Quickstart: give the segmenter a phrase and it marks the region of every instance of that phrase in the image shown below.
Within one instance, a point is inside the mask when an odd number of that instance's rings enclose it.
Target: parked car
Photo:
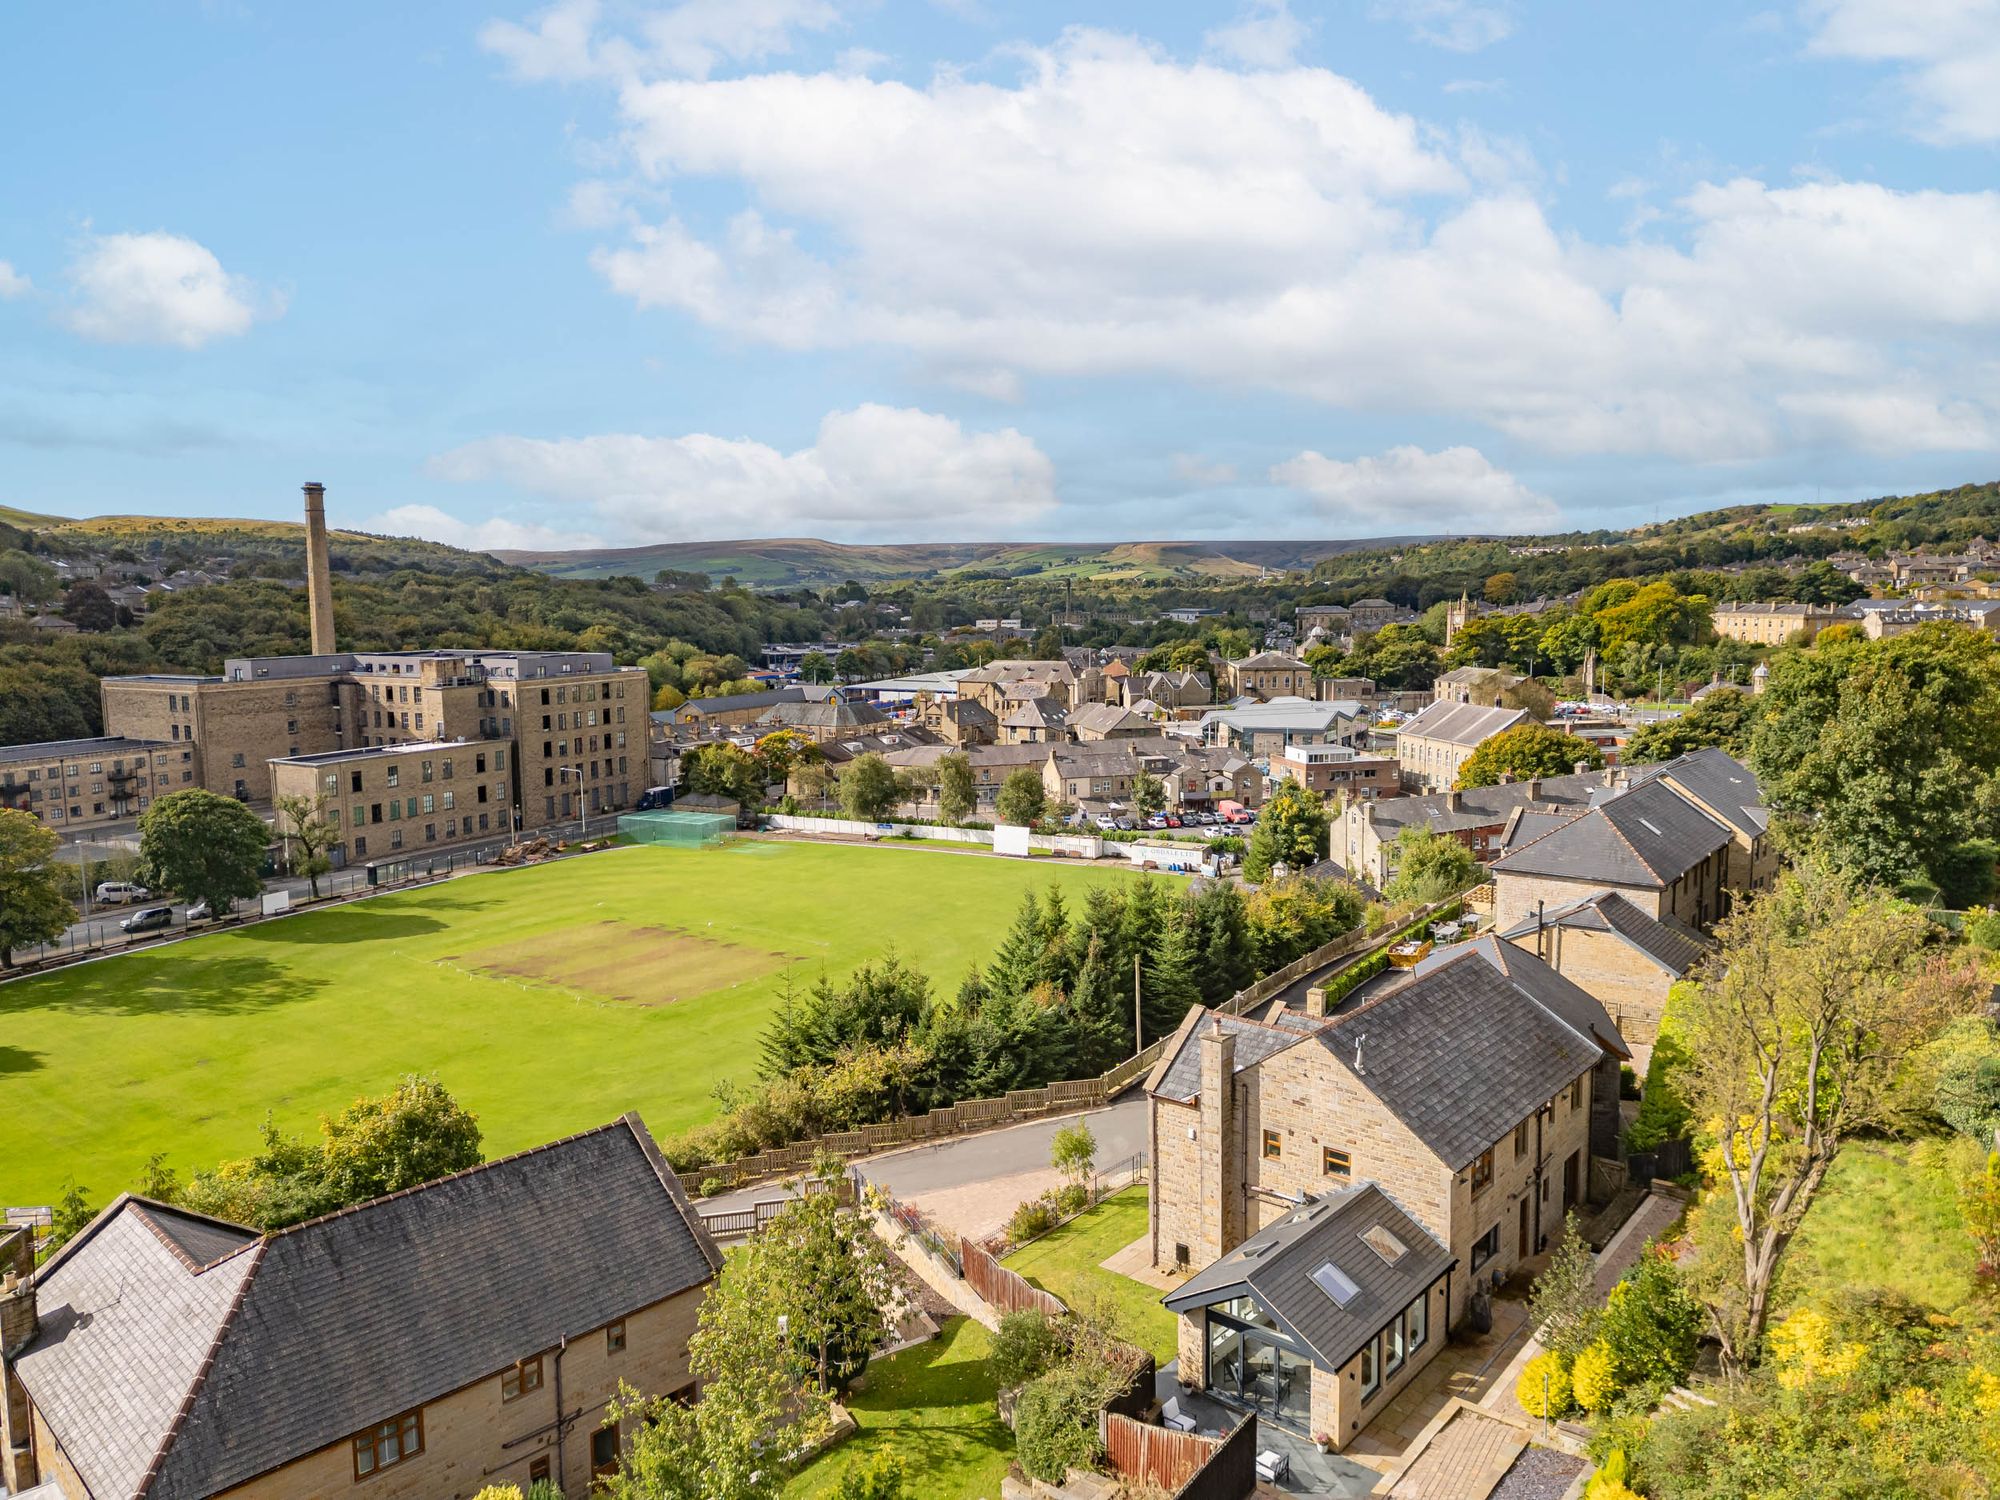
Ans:
[[[1169,828],[1180,828],[1184,826],[1181,816],[1172,813],[1165,815],[1164,820],[1165,826]]]
[[[187,921],[209,920],[218,915],[227,915],[231,909],[230,903],[224,902],[220,913],[213,911],[209,902],[204,900],[187,907],[185,917]]]
[[[125,905],[141,903],[149,899],[152,893],[142,885],[126,882],[104,882],[97,886],[94,893],[94,901],[101,905]]]
[[[1131,817],[1121,817],[1115,820],[1115,827],[1121,831],[1134,831],[1137,825]]]
[[[159,906],[143,909],[129,916],[119,924],[122,931],[128,934],[136,934],[167,929],[172,925],[173,913],[171,906]]]
[[[1117,821],[1107,814],[1098,814],[1093,820],[1096,826],[1102,831],[1114,831],[1118,826]]]
[[[1157,830],[1166,828],[1170,825],[1168,818],[1161,814],[1154,814],[1147,817],[1144,825],[1149,829]]]

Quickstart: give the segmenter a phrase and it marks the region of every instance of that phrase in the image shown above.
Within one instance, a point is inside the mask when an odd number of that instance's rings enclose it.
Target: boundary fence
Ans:
[[[1169,1033],[1096,1078],[1053,1083],[1038,1089],[1013,1091],[997,1099],[969,1100],[927,1112],[769,1149],[733,1161],[686,1168],[681,1175],[696,1182],[715,1180],[732,1187],[804,1170],[822,1152],[850,1160],[908,1146],[1104,1106],[1148,1075],[1174,1036]],[[1295,983],[1344,958],[1365,958],[1394,944],[1411,931],[1456,912],[1463,905],[1461,896],[1418,909],[1395,927],[1372,935],[1360,930],[1343,935],[1263,978],[1216,1007],[1237,1016],[1270,1000]]]
[[[1005,1267],[988,1252],[961,1236],[958,1246],[963,1278],[978,1295],[1002,1314],[1021,1311],[1038,1311],[1050,1317],[1059,1317],[1069,1312],[1066,1304],[1052,1294],[1033,1286],[1017,1273]]]

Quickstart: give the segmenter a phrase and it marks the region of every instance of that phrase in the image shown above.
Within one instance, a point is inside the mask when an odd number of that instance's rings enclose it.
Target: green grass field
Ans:
[[[1956,1171],[1969,1169],[1980,1157],[1968,1144],[1956,1147],[1957,1168],[1950,1143],[1882,1143],[1859,1140],[1843,1147],[1805,1219],[1780,1276],[1778,1299],[1781,1306],[1848,1289],[1882,1287],[1947,1313],[1962,1310],[1975,1295],[1975,1252],[1956,1204]]]
[[[1148,1188],[1136,1184],[1112,1195],[1059,1228],[1006,1257],[1005,1264],[1033,1284],[1060,1297],[1072,1307],[1098,1298],[1109,1305],[1118,1335],[1151,1352],[1162,1365],[1177,1353],[1176,1317],[1160,1304],[1162,1292],[1134,1279],[1103,1268],[1101,1263],[1148,1231]]]
[[[0,1203],[49,1204],[72,1176],[99,1206],[134,1183],[154,1151],[183,1173],[252,1151],[267,1109],[284,1131],[312,1131],[319,1115],[390,1087],[403,1072],[432,1072],[479,1116],[489,1157],[537,1144],[638,1109],[655,1132],[667,1135],[710,1116],[715,1081],[755,1074],[761,1034],[787,974],[804,984],[825,973],[838,977],[894,947],[945,991],[992,951],[1028,886],[1064,885],[1074,910],[1088,884],[1133,877],[1121,870],[1002,860],[914,848],[744,842],[723,850],[630,849],[533,869],[487,874],[200,938],[0,985]]]
[[[793,1477],[783,1492],[784,1500],[805,1500],[826,1495],[848,1471],[882,1450],[897,1454],[904,1462],[910,1494],[929,1500],[996,1500],[1014,1448],[1013,1435],[1000,1420],[996,1406],[997,1384],[990,1368],[991,1335],[969,1317],[947,1319],[938,1338],[871,1364],[866,1373],[866,1389],[843,1398],[860,1430]]]

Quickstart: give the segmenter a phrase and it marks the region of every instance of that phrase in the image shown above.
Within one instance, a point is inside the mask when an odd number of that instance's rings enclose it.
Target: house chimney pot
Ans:
[[[1537,802],[1541,800],[1541,789],[1542,785],[1541,778],[1533,777],[1526,784],[1526,794],[1528,802]]]

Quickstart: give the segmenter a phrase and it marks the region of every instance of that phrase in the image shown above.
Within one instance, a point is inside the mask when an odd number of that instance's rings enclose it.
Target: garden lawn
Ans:
[[[844,1400],[860,1427],[856,1434],[794,1476],[783,1492],[787,1500],[805,1500],[827,1494],[847,1470],[884,1450],[899,1455],[906,1468],[908,1494],[928,1500],[996,1500],[1013,1451],[1013,1435],[999,1420],[995,1403],[997,1388],[989,1363],[990,1336],[980,1324],[963,1316],[947,1320],[939,1338],[870,1364],[865,1376],[867,1389]]]
[[[432,1073],[480,1118],[488,1157],[529,1147],[640,1110],[652,1131],[667,1135],[712,1116],[715,1082],[755,1074],[761,1035],[786,983],[840,977],[894,947],[945,992],[992,952],[1028,889],[1062,885],[1074,911],[1091,884],[1136,878],[1125,869],[999,859],[916,848],[743,841],[720,850],[624,849],[531,868],[488,873],[188,940],[0,985],[0,1204],[51,1204],[72,1177],[98,1206],[134,1184],[154,1152],[183,1174],[253,1150],[267,1110],[284,1132],[312,1131],[320,1114],[390,1088],[406,1072]]]
[[[1148,1189],[1141,1184],[1119,1191],[1052,1232],[1007,1256],[1004,1263],[1035,1285],[1056,1295],[1073,1308],[1095,1296],[1109,1301],[1120,1337],[1151,1352],[1162,1365],[1177,1356],[1176,1317],[1160,1304],[1161,1291],[1124,1275],[1103,1269],[1100,1263],[1145,1234],[1148,1228]]]
[[[1957,1208],[1954,1177],[1949,1164],[1951,1143],[1932,1140],[1913,1144],[1853,1142],[1843,1147],[1806,1217],[1781,1274],[1780,1303],[1787,1304],[1849,1289],[1881,1287],[1948,1313],[1962,1308],[1974,1294],[1975,1252]],[[1970,1165],[1980,1159],[1968,1144],[1958,1148]]]

